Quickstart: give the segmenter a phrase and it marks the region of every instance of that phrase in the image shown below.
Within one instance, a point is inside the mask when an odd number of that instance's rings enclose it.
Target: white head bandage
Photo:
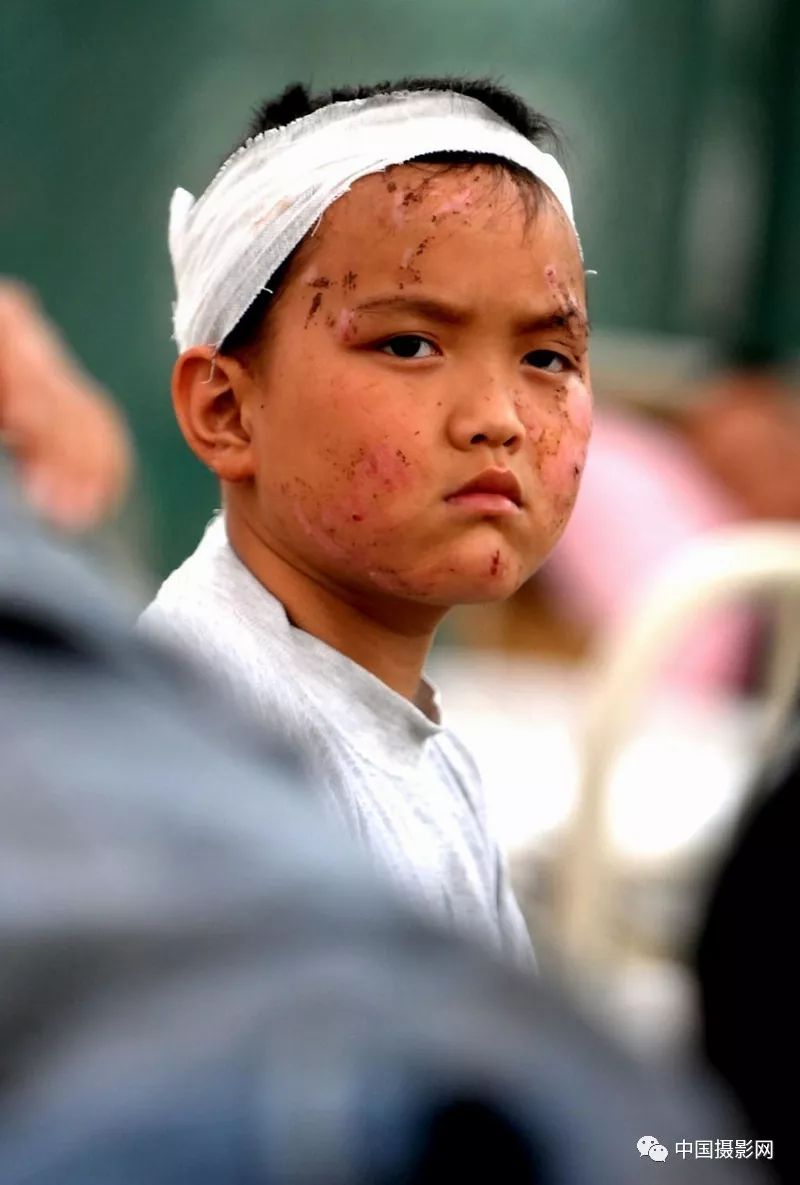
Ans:
[[[536,147],[483,103],[453,92],[422,91],[392,93],[329,105],[280,128],[261,133],[228,159],[198,201],[184,189],[175,190],[170,209],[169,241],[177,292],[174,308],[174,337],[181,352],[193,345],[219,346],[268,282],[271,275],[319,220],[327,208],[361,177],[430,153],[454,151],[496,155],[517,164],[541,180],[553,193],[574,225],[569,181],[555,158]]]

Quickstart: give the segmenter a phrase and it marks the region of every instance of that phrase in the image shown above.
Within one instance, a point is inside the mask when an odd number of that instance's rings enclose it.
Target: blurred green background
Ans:
[[[792,358],[800,345],[800,307],[795,294],[800,258],[800,7],[796,0],[431,0],[292,0],[168,0],[1,0],[3,126],[0,267],[31,282],[87,366],[117,395],[130,417],[141,460],[139,495],[144,508],[146,561],[161,575],[191,550],[215,500],[214,485],[187,451],[173,422],[169,400],[171,279],[166,243],[167,206],[176,184],[198,192],[245,129],[253,106],[297,79],[318,88],[421,74],[490,75],[556,120],[563,130],[587,265],[599,273],[589,281],[592,320],[617,346],[622,366],[630,342],[642,334],[678,343],[688,336],[711,340],[724,353],[747,357]]]

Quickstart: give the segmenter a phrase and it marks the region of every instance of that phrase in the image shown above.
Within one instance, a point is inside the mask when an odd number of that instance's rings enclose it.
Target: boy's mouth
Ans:
[[[522,504],[522,494],[519,481],[509,469],[492,468],[486,470],[445,498],[447,502],[484,512],[496,512],[507,513],[519,510]]]

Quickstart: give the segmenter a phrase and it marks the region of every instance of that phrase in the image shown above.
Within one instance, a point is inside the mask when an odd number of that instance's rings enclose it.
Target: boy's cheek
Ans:
[[[560,519],[570,512],[577,496],[582,472],[585,464],[587,448],[587,439],[585,435],[566,430],[562,430],[559,436],[552,440],[552,444],[541,454],[539,467],[542,483],[552,498],[556,517]]]
[[[282,518],[303,536],[326,544],[325,550],[333,554],[334,546],[354,554],[365,544],[373,548],[382,540],[389,539],[407,512],[409,499],[420,484],[415,468],[405,450],[398,444],[383,441],[376,444],[365,443],[348,449],[326,447],[321,441],[319,449],[310,449],[305,458],[305,465],[300,473],[282,472],[274,498],[266,490],[264,502],[274,510],[277,501],[282,505]]]
[[[592,400],[590,391],[582,384],[574,384],[559,390],[551,406],[518,403],[520,418],[525,425],[535,470],[543,489],[552,497],[556,517],[561,519],[574,503],[585,462],[592,421]]]
[[[419,476],[412,460],[402,445],[387,439],[375,444],[364,443],[343,456],[331,475],[330,496],[326,509],[326,517],[329,525],[363,524],[362,532],[388,530],[393,524],[398,510],[402,508],[419,484]]]
[[[591,389],[586,383],[582,382],[570,386],[566,392],[565,408],[566,414],[577,433],[585,438],[587,443],[591,433],[593,410],[593,399]]]
[[[393,493],[409,489],[413,484],[410,461],[406,452],[390,439],[377,445],[359,447],[353,456],[350,463],[349,474],[354,486],[366,494]]]

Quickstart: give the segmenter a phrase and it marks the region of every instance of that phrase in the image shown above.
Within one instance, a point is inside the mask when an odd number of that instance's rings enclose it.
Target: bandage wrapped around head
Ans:
[[[575,226],[569,184],[556,158],[542,151],[481,102],[451,91],[391,92],[328,105],[285,126],[259,134],[231,155],[197,201],[184,188],[174,191],[170,212],[169,241],[177,292],[174,308],[174,337],[180,352],[194,345],[219,346],[267,284],[271,276],[319,221],[326,209],[362,177],[427,154],[451,151],[492,155],[521,166],[547,186]]]

